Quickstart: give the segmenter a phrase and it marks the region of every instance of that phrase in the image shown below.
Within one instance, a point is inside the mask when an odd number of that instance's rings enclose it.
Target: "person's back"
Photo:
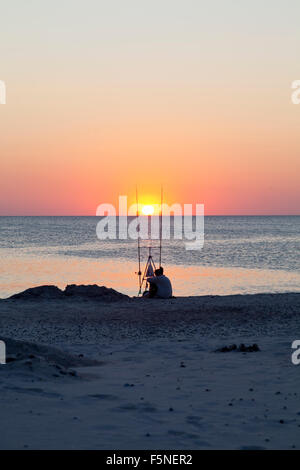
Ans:
[[[163,274],[163,268],[161,267],[155,271],[155,276],[148,278],[148,282],[156,286],[156,290],[154,295],[150,295],[150,297],[163,298],[168,298],[172,297],[172,286],[169,278]]]
[[[172,297],[172,286],[170,280],[167,276],[163,275],[161,275],[156,277],[156,281],[157,289],[156,297],[163,298],[168,298]]]

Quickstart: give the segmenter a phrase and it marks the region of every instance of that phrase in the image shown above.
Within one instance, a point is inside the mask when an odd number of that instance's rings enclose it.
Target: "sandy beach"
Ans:
[[[5,430],[0,441],[0,449],[285,449],[300,448],[300,407],[299,402],[300,378],[298,369],[291,361],[291,345],[298,335],[300,319],[300,293],[221,296],[180,297],[167,300],[130,298],[102,288],[93,291],[73,289],[66,295],[54,287],[40,290],[39,295],[23,295],[0,301],[1,339],[7,343],[7,364],[0,366],[1,423]],[[260,351],[246,352],[238,349],[226,352],[216,352],[219,348],[242,343],[246,346],[257,344]]]

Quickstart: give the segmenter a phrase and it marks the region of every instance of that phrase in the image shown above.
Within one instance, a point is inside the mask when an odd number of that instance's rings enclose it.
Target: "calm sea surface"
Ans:
[[[163,242],[162,263],[173,284],[175,295],[196,295],[209,294],[216,295],[264,292],[292,292],[300,291],[300,216],[237,216],[233,217],[207,216],[205,220],[205,237],[204,248],[200,251],[186,251],[183,240],[168,240]],[[137,242],[132,240],[98,240],[95,232],[99,217],[0,217],[0,297],[5,297],[29,287],[45,284],[54,284],[60,287],[73,283],[95,284],[105,285],[131,295],[137,295]],[[149,242],[142,241],[142,263],[146,263]],[[158,261],[157,241],[154,241],[152,251],[154,261]]]

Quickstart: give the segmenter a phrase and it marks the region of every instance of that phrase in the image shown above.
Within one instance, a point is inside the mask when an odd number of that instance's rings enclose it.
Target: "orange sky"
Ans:
[[[0,105],[0,215],[95,215],[97,206],[102,203],[117,204],[118,195],[129,195],[129,202],[134,202],[136,183],[141,197],[147,195],[147,203],[159,201],[160,185],[164,185],[165,199],[168,203],[205,203],[205,214],[300,214],[300,141],[299,136],[300,106],[291,104],[291,82],[300,77],[299,54],[300,35],[297,23],[299,4],[291,0],[289,6],[278,0],[272,11],[257,1],[249,2],[247,13],[235,2],[212,1],[212,6],[199,7],[199,2],[166,2],[163,8],[157,0],[149,8],[131,0],[126,9],[121,2],[113,1],[120,9],[94,1],[74,2],[63,0],[60,11],[49,2],[20,3],[18,13],[7,3],[0,21],[1,80],[5,80],[7,88],[7,105]],[[217,4],[219,13],[217,19],[214,8]]]

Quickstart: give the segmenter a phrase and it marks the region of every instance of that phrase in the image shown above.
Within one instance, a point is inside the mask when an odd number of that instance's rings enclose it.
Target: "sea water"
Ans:
[[[221,295],[266,292],[300,292],[300,216],[206,216],[204,234],[205,238],[203,250],[197,251],[186,251],[184,240],[164,240],[162,247],[162,264],[173,285],[175,295]],[[5,298],[12,294],[33,286],[53,284],[63,288],[68,284],[94,284],[103,285],[131,295],[136,295],[138,291],[137,273],[137,241],[129,239],[99,240],[96,234],[96,228],[100,217],[49,217],[0,217],[0,297]],[[151,244],[154,262],[159,263],[158,241],[141,241],[142,268],[146,261]]]

